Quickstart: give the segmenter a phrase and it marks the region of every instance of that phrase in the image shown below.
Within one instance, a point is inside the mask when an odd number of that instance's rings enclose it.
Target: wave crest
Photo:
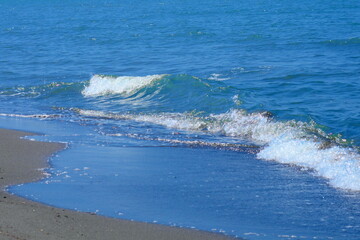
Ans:
[[[83,95],[88,97],[91,96],[99,96],[111,94],[124,94],[128,95],[154,82],[154,81],[162,79],[162,78],[167,75],[163,74],[164,75],[150,75],[141,77],[139,76],[121,76],[117,77],[115,76],[99,75],[95,75],[91,78],[88,86],[86,86],[82,92]]]

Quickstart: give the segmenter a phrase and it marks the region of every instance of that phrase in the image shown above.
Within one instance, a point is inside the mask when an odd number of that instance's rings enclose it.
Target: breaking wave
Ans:
[[[181,112],[189,111],[189,107],[200,111],[215,112],[223,111],[224,107],[229,109],[240,104],[240,101],[237,100],[238,89],[229,87],[222,82],[199,78],[194,76],[183,74],[172,75],[166,74],[160,75],[136,76],[118,76],[94,75],[85,86],[81,93],[87,100],[94,101],[104,99],[108,102],[112,100],[112,104],[120,102],[132,107],[136,107],[146,111],[158,107],[164,109],[168,111]]]
[[[150,75],[142,77],[136,76],[116,76],[98,75],[94,75],[90,80],[89,85],[85,87],[85,88],[82,92],[83,95],[88,97],[91,96],[98,96],[110,94],[129,94],[133,93],[138,90],[166,76],[165,74],[161,75]]]
[[[131,120],[141,122],[146,122],[164,126],[170,128],[188,131],[197,131],[249,141],[259,146],[260,150],[255,152],[259,159],[276,161],[285,164],[295,165],[305,169],[315,170],[315,174],[327,179],[331,185],[337,188],[360,191],[360,155],[356,149],[352,147],[350,142],[343,138],[339,135],[327,134],[313,122],[309,123],[294,120],[290,121],[276,121],[269,112],[248,113],[244,110],[234,109],[222,114],[211,114],[206,116],[202,116],[195,113],[171,113],[149,114],[121,114],[90,110],[74,109],[79,114],[86,117],[106,118],[117,120]],[[226,146],[226,144],[217,143],[217,144],[192,141],[187,141],[169,140],[160,138],[152,140],[174,142],[178,141],[179,144],[211,146]]]
[[[360,191],[360,153],[355,145],[338,134],[326,133],[322,127],[313,122],[293,121],[280,121],[276,119],[268,112],[257,112],[249,113],[239,108],[242,103],[238,94],[242,94],[239,89],[225,85],[222,81],[207,80],[188,75],[164,75],[132,76],[113,76],[95,75],[87,82],[69,83],[59,82],[40,86],[4,88],[0,90],[0,96],[18,96],[34,98],[45,98],[56,96],[53,102],[48,102],[55,105],[69,103],[70,115],[64,118],[76,116],[82,118],[109,119],[117,121],[127,120],[153,124],[184,131],[199,132],[210,137],[210,141],[178,139],[172,139],[161,136],[146,139],[174,144],[227,148],[232,149],[248,148],[240,144],[247,143],[257,146],[256,150],[251,150],[259,159],[275,161],[285,164],[295,165],[305,169],[310,169],[319,176],[326,178],[332,186],[339,188]],[[2,116],[45,119],[50,118],[62,118],[63,110],[59,108],[54,111],[61,114],[34,114],[30,115],[12,114],[0,114]],[[102,111],[82,109],[89,107],[98,107]],[[225,142],[230,138],[236,141]],[[139,105],[134,107],[135,103]]]

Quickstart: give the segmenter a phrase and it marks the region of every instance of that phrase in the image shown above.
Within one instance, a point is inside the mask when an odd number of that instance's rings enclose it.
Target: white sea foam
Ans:
[[[360,191],[360,156],[358,152],[350,148],[335,146],[323,149],[320,142],[308,139],[303,139],[292,136],[290,132],[289,134],[276,138],[273,140],[256,155],[260,158],[267,160],[274,160],[280,162],[280,163],[291,164],[315,170],[317,175],[328,179],[331,185],[338,188]]]
[[[360,156],[358,152],[352,148],[340,145],[335,140],[331,140],[328,135],[316,127],[312,124],[296,121],[277,121],[271,118],[270,114],[266,113],[247,113],[241,110],[232,110],[226,113],[220,114],[213,114],[205,117],[201,117],[191,113],[173,113],[151,114],[118,114],[106,113],[98,111],[78,110],[80,114],[88,116],[109,118],[116,119],[125,119],[144,122],[148,122],[176,129],[207,132],[214,134],[219,134],[234,137],[251,141],[263,147],[257,154],[258,159],[271,160],[286,164],[293,164],[308,169],[314,170],[317,175],[328,179],[330,184],[335,187],[349,190],[360,191]],[[186,143],[184,144],[193,144],[196,142]]]
[[[224,81],[229,79],[231,78],[223,77],[223,75],[221,74],[214,73],[207,79],[211,80],[220,81]]]
[[[0,113],[0,116],[8,117],[12,117],[27,118],[36,118],[43,119],[56,118],[61,117],[61,115],[55,114],[31,114],[27,115],[19,114],[12,114]]]
[[[260,145],[266,144],[275,138],[289,131],[296,133],[300,136],[304,133],[298,129],[307,127],[307,125],[301,122],[292,121],[284,122],[275,121],[270,118],[264,113],[255,113],[249,114],[242,110],[232,110],[223,114],[213,114],[205,117],[199,116],[193,113],[171,113],[149,114],[116,114],[99,111],[78,109],[74,109],[80,114],[84,116],[98,117],[116,119],[125,119],[143,122],[148,122],[176,129],[184,130],[210,132],[216,134],[220,134],[233,137],[237,137],[250,140]]]
[[[109,136],[124,136],[137,139],[155,141],[164,142],[174,144],[178,144],[192,146],[210,147],[219,148],[225,148],[240,151],[242,151],[254,153],[258,152],[259,147],[253,145],[245,144],[233,143],[211,142],[199,140],[182,140],[174,139],[151,137],[145,137],[138,134],[134,134],[128,133],[125,134],[121,133],[117,133],[113,134],[106,134]]]
[[[155,75],[141,76],[143,77],[137,76],[123,76],[117,77],[101,75],[94,75],[90,80],[89,86],[88,84],[81,93],[85,96],[98,96],[110,94],[130,94],[162,78],[167,75]]]
[[[137,121],[142,122],[148,122],[160,125],[163,125],[170,128],[185,130],[200,130],[202,126],[203,122],[199,119],[194,118],[190,118],[187,114],[174,113],[154,114],[115,114],[98,111],[91,110],[75,109],[78,113],[84,116],[97,117],[107,118],[114,119],[125,119]]]
[[[253,141],[258,144],[266,144],[274,138],[288,131],[296,132],[299,126],[304,125],[300,122],[291,121],[283,123],[283,122],[274,121],[263,113],[256,113],[248,114],[244,111],[240,110],[232,110],[223,114],[215,114],[205,117],[197,116],[193,113],[171,113],[149,114],[116,114],[99,111],[76,109],[80,114],[85,116],[98,117],[117,119],[125,119],[143,122],[148,122],[176,129],[195,131],[202,131],[229,136],[242,138]]]

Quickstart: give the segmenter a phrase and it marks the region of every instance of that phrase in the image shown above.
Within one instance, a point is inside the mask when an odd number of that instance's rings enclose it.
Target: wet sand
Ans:
[[[65,147],[63,144],[55,143],[38,142],[20,139],[21,137],[34,134],[25,132],[4,129],[0,129],[0,239],[4,240],[11,239],[29,240],[70,239],[104,239],[145,240],[198,240],[207,240],[234,239],[220,234],[188,229],[116,219],[108,218],[88,213],[79,212],[57,208],[45,205],[12,195],[5,192],[4,189],[7,185],[17,184],[39,180],[45,176],[41,169],[48,167],[47,159],[56,152],[61,150]]]

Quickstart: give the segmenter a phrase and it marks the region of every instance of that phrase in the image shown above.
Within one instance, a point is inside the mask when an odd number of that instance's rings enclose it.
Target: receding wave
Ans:
[[[257,154],[258,158],[266,160],[273,160],[281,163],[299,166],[305,169],[313,169],[317,175],[328,179],[330,184],[338,188],[360,191],[360,154],[348,141],[339,135],[327,134],[313,122],[309,123],[298,121],[278,121],[271,116],[269,112],[248,113],[243,110],[234,109],[222,114],[212,114],[205,116],[199,116],[195,113],[171,113],[149,114],[126,114],[108,113],[100,111],[77,109],[75,111],[82,116],[120,120],[130,120],[143,122],[147,122],[171,128],[190,131],[198,131],[222,135],[249,141],[261,147]],[[184,144],[192,144],[197,142],[186,142],[185,140]]]
[[[142,77],[138,76],[115,76],[99,75],[95,75],[91,78],[88,86],[86,86],[82,93],[85,96],[98,96],[110,94],[129,94],[133,93],[138,90],[166,76],[165,74],[161,75],[150,75]]]
[[[139,134],[132,134],[128,133],[126,134],[120,133],[116,133],[114,134],[106,134],[109,136],[124,136],[132,138],[151,141],[155,141],[168,143],[178,145],[182,145],[198,147],[207,147],[220,148],[224,148],[236,151],[240,151],[252,153],[256,153],[259,152],[259,147],[254,145],[244,144],[233,143],[215,142],[211,142],[200,140],[186,140],[174,139],[155,137],[140,136]]]

